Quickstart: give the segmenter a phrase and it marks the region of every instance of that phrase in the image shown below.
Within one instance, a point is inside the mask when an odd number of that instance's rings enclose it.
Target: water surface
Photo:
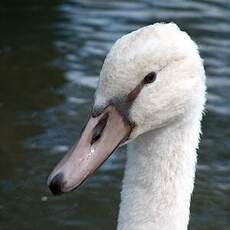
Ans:
[[[34,229],[43,230],[58,229],[99,230],[116,229],[116,223],[125,158],[125,148],[119,149],[79,190],[61,197],[52,197],[46,186],[46,178],[53,166],[63,155],[79,134],[89,112],[100,69],[106,54],[116,39],[125,34],[140,27],[159,21],[176,22],[181,28],[186,30],[199,45],[208,77],[208,94],[207,114],[203,122],[203,136],[200,147],[195,188],[192,200],[190,230],[228,230],[230,225],[230,181],[229,177],[230,169],[230,131],[229,127],[230,121],[230,6],[229,0],[184,1],[180,0],[168,1],[136,0],[132,1],[80,0],[63,0],[47,1],[25,0],[23,1],[1,1],[0,6],[0,152],[1,156],[0,167],[0,230],[29,230]]]

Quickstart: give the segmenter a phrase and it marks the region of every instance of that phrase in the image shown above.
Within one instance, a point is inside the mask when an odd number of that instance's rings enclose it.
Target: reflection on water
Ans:
[[[110,1],[76,0],[63,1],[57,0],[50,3],[24,0],[20,3],[13,1],[1,1],[0,6],[0,128],[0,228],[5,230],[28,229],[72,229],[89,230],[115,229],[123,169],[125,161],[125,149],[119,149],[103,166],[79,191],[60,197],[52,197],[47,190],[45,182],[48,174],[53,166],[78,136],[89,111],[103,59],[114,41],[122,35],[139,27],[159,21],[175,21],[181,28],[186,29],[199,44],[208,76],[208,112],[203,123],[203,137],[200,150],[196,184],[192,202],[192,213],[190,229],[228,229],[229,224],[230,162],[229,152],[230,144],[229,138],[230,106],[229,92],[230,88],[230,3],[226,0],[182,1],[160,1],[142,0],[128,1],[114,0]]]

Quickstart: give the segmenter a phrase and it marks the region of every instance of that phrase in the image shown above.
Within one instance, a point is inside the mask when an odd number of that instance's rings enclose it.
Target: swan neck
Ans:
[[[140,136],[132,143],[128,147],[128,154],[121,196],[121,202],[118,223],[118,230],[166,230],[170,229],[177,230],[186,230],[189,222],[189,212],[191,196],[193,189],[196,161],[196,149],[198,145],[200,128],[200,121],[191,121],[188,123],[179,124],[156,131],[151,131]]]

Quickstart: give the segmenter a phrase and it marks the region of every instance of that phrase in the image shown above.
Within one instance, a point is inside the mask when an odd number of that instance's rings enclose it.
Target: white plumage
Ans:
[[[205,102],[205,74],[202,60],[199,55],[198,48],[186,33],[181,31],[175,23],[164,24],[158,23],[140,29],[124,36],[115,43],[105,60],[100,76],[100,80],[95,97],[95,107],[102,107],[108,103],[111,98],[127,95],[149,72],[154,71],[158,74],[155,82],[144,87],[134,102],[130,110],[130,119],[136,123],[136,128],[132,131],[128,150],[128,156],[123,184],[118,224],[118,230],[186,230],[189,220],[189,211],[191,195],[193,188],[197,155],[196,150],[199,141],[200,123]]]

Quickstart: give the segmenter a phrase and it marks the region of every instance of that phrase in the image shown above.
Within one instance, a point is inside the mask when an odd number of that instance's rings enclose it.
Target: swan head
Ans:
[[[120,144],[131,141],[140,135],[151,130],[156,130],[172,124],[178,121],[185,121],[194,116],[200,116],[205,100],[205,76],[202,59],[200,58],[197,46],[186,33],[180,30],[176,24],[172,23],[166,24],[158,23],[140,29],[124,36],[117,41],[111,49],[105,60],[101,71],[98,86],[95,95],[95,99],[92,111],[92,115],[85,129],[79,142],[56,167],[48,179],[48,183],[52,191],[57,194],[63,192],[69,191],[75,188],[83,182]]]
[[[147,131],[163,127],[177,120],[188,117],[184,115],[192,115],[191,111],[204,104],[205,78],[202,58],[200,58],[197,46],[185,32],[181,31],[177,25],[173,23],[166,24],[159,23],[142,28],[124,36],[115,43],[106,58],[101,71],[98,87],[96,91],[94,109],[95,112],[100,111],[112,102],[115,104],[124,101],[127,97],[138,85],[142,88],[137,94],[130,107],[126,107],[126,112],[128,119],[134,123],[135,127],[130,135],[131,139]],[[154,78],[148,81],[147,77]]]

